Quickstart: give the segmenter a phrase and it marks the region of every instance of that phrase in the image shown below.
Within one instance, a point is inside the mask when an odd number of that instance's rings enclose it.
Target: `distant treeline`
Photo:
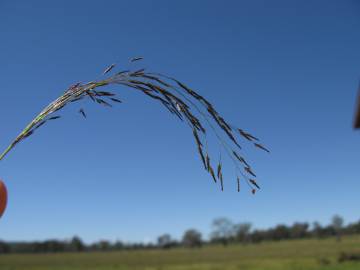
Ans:
[[[204,245],[219,244],[226,246],[230,244],[237,243],[247,244],[250,243],[259,243],[263,241],[276,241],[292,239],[315,238],[335,237],[340,242],[342,235],[347,235],[360,234],[360,221],[344,226],[344,219],[337,215],[332,218],[332,222],[326,226],[322,226],[317,222],[310,224],[306,222],[296,222],[290,226],[280,224],[272,228],[260,230],[258,229],[252,229],[251,223],[234,223],[230,220],[226,218],[218,218],[213,221],[212,226],[212,231],[208,240],[203,240],[201,232],[194,229],[190,229],[184,232],[182,239],[180,241],[172,238],[170,234],[164,234],[158,237],[157,243],[151,243],[147,244],[141,243],[124,243],[120,241],[112,242],[104,240],[91,244],[85,244],[79,237],[75,236],[70,240],[51,240],[32,242],[8,242],[0,241],[0,254],[9,253],[34,253],[57,252],[78,252],[101,251],[129,250],[140,249],[167,249],[181,246],[191,248],[199,248]]]

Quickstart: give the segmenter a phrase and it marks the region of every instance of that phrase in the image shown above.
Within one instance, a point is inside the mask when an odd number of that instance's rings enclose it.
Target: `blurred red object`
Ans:
[[[2,216],[6,208],[7,202],[7,190],[5,185],[3,181],[0,180],[0,217]]]
[[[358,97],[356,113],[355,118],[354,127],[355,129],[360,128],[360,87],[359,90]]]

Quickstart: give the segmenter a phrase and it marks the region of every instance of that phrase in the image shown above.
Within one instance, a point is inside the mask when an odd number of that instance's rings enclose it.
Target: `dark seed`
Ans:
[[[256,143],[254,143],[255,147],[259,148],[269,153],[271,152],[266,148],[260,144]]]
[[[133,62],[138,61],[143,59],[143,57],[135,57],[131,59],[130,58],[130,62]]]
[[[85,112],[82,108],[79,110],[79,114],[80,112],[85,119],[87,117]]]
[[[222,167],[221,163],[219,162],[217,169],[217,177],[220,178],[221,171]]]
[[[250,167],[245,167],[244,169],[250,174],[255,177],[256,177],[255,173],[252,171]]]
[[[116,98],[110,98],[111,100],[115,102],[122,103],[122,101]]]
[[[103,73],[103,75],[111,71],[115,66],[115,64],[110,65],[108,68],[107,67]]]
[[[256,182],[254,179],[249,179],[250,183],[251,183],[259,189],[260,189],[260,187]]]
[[[55,116],[48,118],[48,120],[53,120],[58,119],[62,116]]]

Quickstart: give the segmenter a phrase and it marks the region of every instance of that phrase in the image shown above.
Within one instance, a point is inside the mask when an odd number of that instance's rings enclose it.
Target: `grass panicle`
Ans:
[[[101,80],[88,82],[83,84],[79,82],[72,85],[59,97],[43,109],[24,129],[6,149],[0,156],[0,161],[20,142],[34,133],[34,131],[43,125],[49,120],[55,120],[61,117],[54,114],[70,103],[79,102],[87,98],[100,105],[110,107],[116,103],[122,103],[122,100],[118,99],[115,93],[102,90],[103,87],[116,85],[130,88],[141,93],[164,106],[169,112],[188,125],[192,131],[200,158],[206,171],[210,174],[216,184],[219,178],[221,188],[223,191],[223,173],[221,159],[218,164],[216,175],[210,161],[211,159],[206,145],[205,156],[203,147],[208,131],[213,132],[220,143],[220,145],[234,163],[236,173],[241,175],[254,192],[253,187],[260,188],[255,180],[247,176],[248,173],[253,177],[257,177],[248,162],[238,153],[242,148],[238,141],[237,136],[243,137],[257,148],[269,152],[269,150],[259,143],[259,139],[247,132],[241,129],[232,127],[215,109],[211,102],[183,83],[176,79],[159,73],[146,72],[146,69],[128,70],[114,72],[116,65],[112,64],[104,70],[103,75],[109,76]],[[129,62],[141,61],[143,57],[134,57]],[[84,118],[88,117],[82,107],[79,112]],[[237,180],[238,192],[240,189],[240,179],[237,175]]]

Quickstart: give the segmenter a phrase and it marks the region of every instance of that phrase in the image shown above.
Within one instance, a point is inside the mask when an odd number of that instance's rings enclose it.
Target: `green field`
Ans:
[[[352,262],[338,263],[337,258],[341,252],[360,253],[360,236],[347,237],[338,243],[335,239],[315,240],[297,240],[244,245],[231,245],[227,247],[217,246],[206,247],[192,250],[179,248],[170,250],[127,251],[95,253],[71,253],[24,255],[0,255],[0,270],[13,270],[28,269],[32,270],[59,269],[69,270],[82,269],[139,269],[158,270],[162,269],[179,270],[185,269],[196,270],[210,270],[261,269],[287,269],[296,270],[300,269],[355,270],[360,269],[360,262]]]

